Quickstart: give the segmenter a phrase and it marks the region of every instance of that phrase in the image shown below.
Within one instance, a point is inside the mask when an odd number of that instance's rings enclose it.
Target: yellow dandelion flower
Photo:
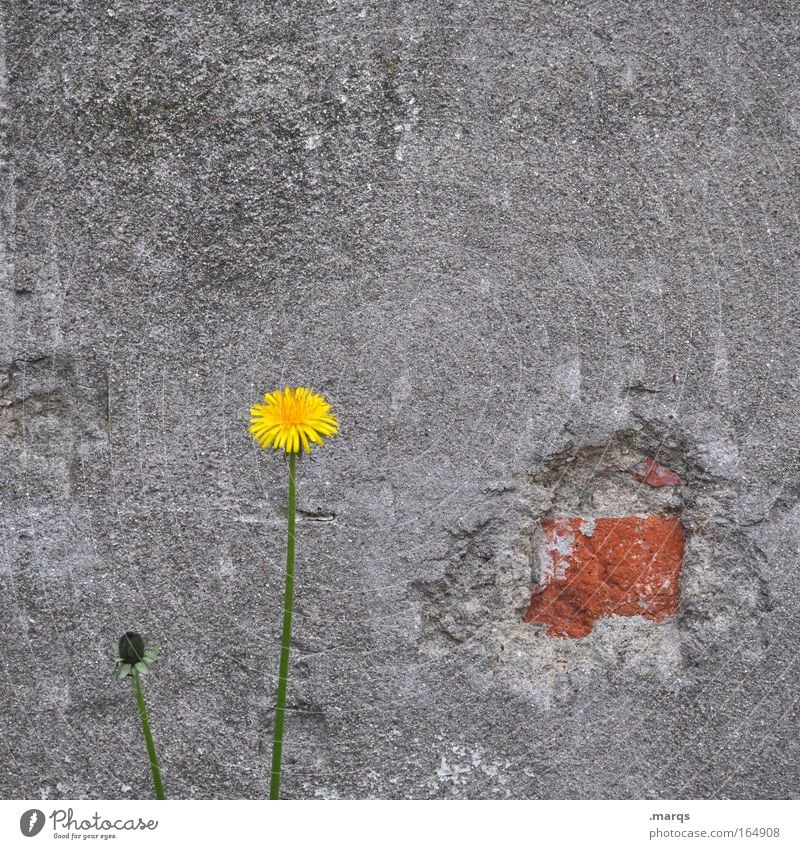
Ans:
[[[282,449],[289,454],[298,454],[301,449],[307,453],[311,451],[311,442],[323,445],[323,436],[330,437],[337,435],[339,425],[335,416],[330,413],[330,406],[324,397],[304,387],[288,388],[265,394],[263,404],[257,403],[250,408],[251,420],[249,432],[262,448]]]

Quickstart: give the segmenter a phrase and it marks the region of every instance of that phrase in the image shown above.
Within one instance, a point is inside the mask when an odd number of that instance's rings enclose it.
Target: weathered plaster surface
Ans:
[[[342,420],[342,435],[301,468],[296,633],[284,790],[293,797],[782,797],[798,795],[798,545],[798,206],[800,27],[793,3],[572,2],[197,2],[4,0],[0,8],[0,621],[3,685],[0,792],[10,797],[130,797],[152,792],[130,692],[109,674],[114,643],[123,631],[137,627],[164,651],[148,695],[168,792],[177,797],[259,797],[266,791],[278,641],[287,476],[281,459],[257,453],[246,434],[247,408],[268,387],[305,382],[330,396]],[[603,473],[606,466],[630,467],[650,456],[680,476],[679,505],[687,535],[678,613],[661,623],[610,616],[583,639],[556,639],[521,619],[528,605],[541,515],[599,515],[594,502],[619,499],[620,516],[638,513],[636,490]]]

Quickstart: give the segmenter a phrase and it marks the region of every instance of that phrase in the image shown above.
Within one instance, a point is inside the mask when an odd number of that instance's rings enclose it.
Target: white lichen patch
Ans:
[[[436,774],[440,782],[444,783],[463,784],[467,784],[467,777],[471,771],[471,767],[455,763],[451,764],[444,755],[442,755],[440,767],[437,769]]]
[[[466,785],[474,774],[479,773],[493,779],[500,785],[505,785],[509,781],[505,772],[510,766],[510,761],[486,760],[484,751],[479,747],[469,748],[462,744],[453,744],[450,748],[453,755],[441,755],[441,763],[436,772],[439,784],[446,783],[457,785]],[[429,782],[429,786],[435,786],[435,782]]]

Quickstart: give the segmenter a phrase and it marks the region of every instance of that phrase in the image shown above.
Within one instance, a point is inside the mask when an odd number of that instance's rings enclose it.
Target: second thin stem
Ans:
[[[164,789],[152,734],[149,723],[148,715],[142,691],[139,677],[139,673],[134,670],[132,674],[136,695],[138,708],[148,753],[156,798],[163,801],[165,797]]]

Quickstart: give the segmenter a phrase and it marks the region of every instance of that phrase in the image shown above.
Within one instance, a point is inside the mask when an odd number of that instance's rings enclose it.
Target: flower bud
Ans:
[[[124,663],[133,665],[142,661],[145,654],[144,640],[140,634],[128,631],[119,639],[119,658]]]

